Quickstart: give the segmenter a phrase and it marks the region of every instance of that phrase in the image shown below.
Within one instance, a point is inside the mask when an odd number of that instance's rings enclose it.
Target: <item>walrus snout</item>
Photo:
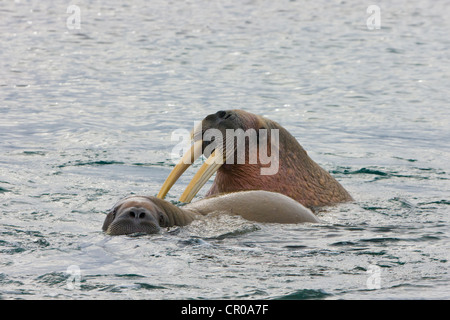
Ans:
[[[202,147],[202,153],[204,153],[206,148],[215,141],[217,132],[212,130],[219,130],[223,138],[225,138],[227,129],[237,129],[233,121],[235,118],[235,113],[231,109],[226,111],[219,111],[213,114],[206,116],[202,121],[202,128],[201,132],[196,132],[194,135],[194,141],[199,140],[203,140]],[[215,148],[212,148],[211,151],[212,152]],[[223,142],[225,145],[225,140]]]
[[[119,235],[137,233],[143,233],[152,234],[157,233],[161,230],[157,220],[155,218],[150,212],[144,208],[137,208],[133,207],[122,211],[119,217],[116,218],[109,226],[105,232],[111,235]]]
[[[220,130],[224,135],[226,129],[237,129],[243,126],[237,117],[237,113],[233,110],[227,110],[225,111],[219,111],[213,114],[206,116],[202,121],[202,131],[203,135],[208,129],[216,129]]]
[[[108,213],[103,226],[103,230],[110,235],[120,235],[136,233],[141,233],[152,234],[157,233],[161,230],[161,226],[165,226],[167,224],[167,220],[163,214],[158,210],[150,200],[142,197],[131,197],[120,202]]]

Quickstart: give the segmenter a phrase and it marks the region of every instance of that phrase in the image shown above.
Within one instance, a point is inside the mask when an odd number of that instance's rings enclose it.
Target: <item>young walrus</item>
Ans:
[[[278,193],[259,190],[230,193],[207,198],[186,205],[182,207],[178,207],[167,201],[151,196],[131,196],[119,201],[106,216],[103,226],[103,231],[110,235],[119,235],[137,233],[144,233],[151,234],[159,232],[161,228],[187,225],[197,218],[212,213],[234,215],[238,215],[247,220],[258,222],[291,224],[309,222],[317,223],[319,221],[311,211],[296,201],[282,194]]]

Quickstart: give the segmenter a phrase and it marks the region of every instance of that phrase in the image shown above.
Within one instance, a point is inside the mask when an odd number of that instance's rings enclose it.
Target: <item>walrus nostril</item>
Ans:
[[[227,112],[225,111],[219,111],[215,114],[220,118],[224,118],[227,114]]]
[[[129,212],[129,216],[134,219],[136,218],[140,219],[144,219],[146,215],[145,211],[138,210],[136,211],[133,210]]]

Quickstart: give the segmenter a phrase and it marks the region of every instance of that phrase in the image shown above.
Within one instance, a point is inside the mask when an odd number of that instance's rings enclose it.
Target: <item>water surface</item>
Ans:
[[[0,299],[359,299],[450,298],[448,266],[450,194],[450,126],[449,99],[450,77],[449,4],[445,1],[403,1],[381,4],[381,30],[369,30],[366,25],[368,3],[316,1],[196,1],[184,2],[150,1],[78,1],[81,29],[72,29],[68,5],[20,0],[0,2],[0,200]],[[109,237],[100,231],[107,210],[120,198],[130,194],[155,195],[173,166],[170,153],[177,142],[170,139],[174,129],[190,129],[194,122],[215,111],[236,107],[267,116],[285,126],[320,165],[332,173],[354,197],[355,201],[320,211],[321,225],[285,225],[252,223],[236,217],[211,217],[157,235],[136,237]],[[191,168],[166,197],[175,203],[195,171]],[[204,196],[207,185],[196,198]]]

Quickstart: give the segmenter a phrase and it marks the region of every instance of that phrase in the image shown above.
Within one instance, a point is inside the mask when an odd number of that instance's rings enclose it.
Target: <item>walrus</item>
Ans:
[[[314,208],[332,205],[353,200],[351,196],[338,181],[311,159],[301,145],[288,131],[275,121],[241,110],[219,111],[204,118],[201,123],[201,129],[192,134],[193,146],[182,158],[169,175],[161,188],[157,198],[163,199],[173,185],[184,172],[208,147],[212,141],[206,141],[203,136],[208,130],[213,129],[220,131],[225,138],[227,130],[236,130],[240,129],[246,132],[252,129],[257,132],[257,140],[262,139],[260,132],[266,132],[267,150],[274,150],[278,152],[277,166],[275,174],[260,174],[269,165],[261,159],[261,145],[246,143],[245,148],[245,164],[227,160],[236,160],[236,150],[228,146],[228,141],[223,141],[221,149],[214,150],[193,178],[180,198],[181,202],[190,202],[200,189],[215,172],[216,177],[206,196],[210,196],[225,193],[250,190],[263,190],[281,193],[297,201],[306,207]],[[277,145],[274,145],[272,138],[275,132],[278,136]],[[248,161],[251,157],[256,158],[256,164]]]
[[[179,207],[165,200],[152,196],[130,196],[119,201],[107,214],[102,228],[108,235],[120,235],[138,233],[152,234],[157,233],[163,228],[168,228],[174,226],[184,226],[189,224],[197,218],[213,213],[219,214],[238,215],[247,220],[257,222],[290,224],[310,222],[315,223],[320,222],[311,211],[292,199],[282,194],[260,190],[229,193],[210,197]]]

